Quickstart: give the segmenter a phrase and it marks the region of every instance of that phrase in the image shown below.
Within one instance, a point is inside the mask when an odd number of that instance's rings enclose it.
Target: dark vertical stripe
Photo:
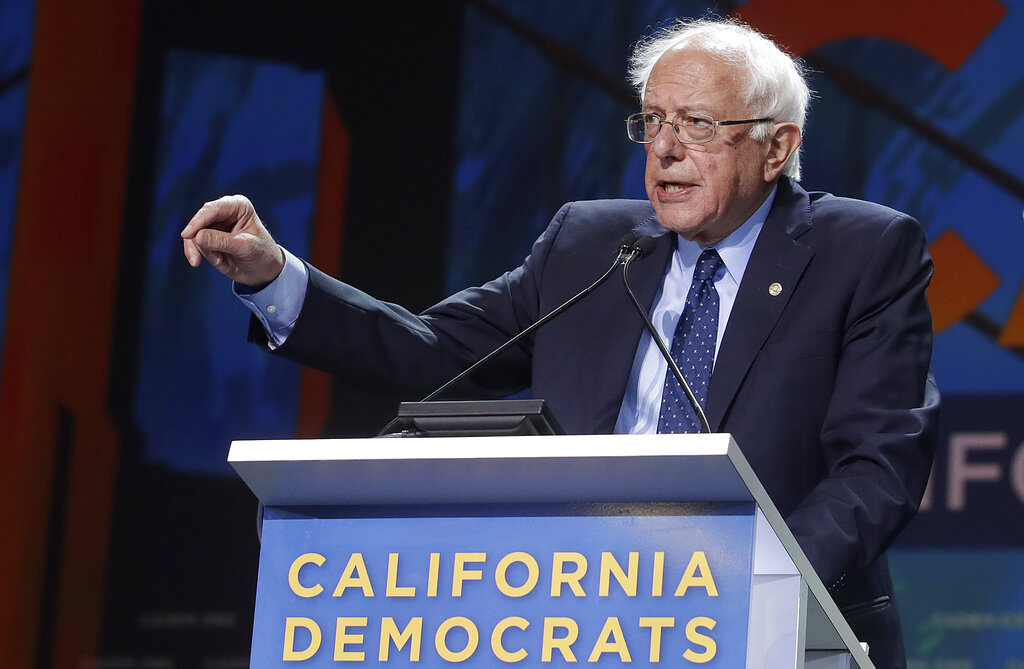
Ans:
[[[65,534],[71,478],[71,468],[76,421],[71,411],[62,404],[57,404],[57,426],[55,439],[50,502],[47,518],[42,588],[34,666],[38,669],[50,669],[53,665],[53,640],[57,632],[57,611],[60,594],[60,572],[65,543]]]

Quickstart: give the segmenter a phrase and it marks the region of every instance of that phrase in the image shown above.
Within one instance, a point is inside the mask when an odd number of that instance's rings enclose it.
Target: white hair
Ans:
[[[638,42],[629,61],[629,78],[642,102],[650,73],[658,60],[670,49],[691,48],[740,68],[746,75],[740,91],[741,97],[757,117],[770,117],[776,122],[794,123],[803,130],[811,93],[804,76],[804,69],[801,63],[781,50],[775,43],[744,23],[731,19],[701,19],[697,20],[679,20]],[[783,170],[783,174],[796,180],[800,177],[799,149],[790,158]],[[756,141],[765,141],[768,136],[768,123],[753,126],[751,137]]]

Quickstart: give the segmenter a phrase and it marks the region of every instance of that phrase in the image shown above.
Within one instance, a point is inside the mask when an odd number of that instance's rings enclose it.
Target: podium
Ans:
[[[589,663],[608,666],[808,667],[873,667],[730,434],[357,439],[233,442],[227,459],[265,506],[251,667],[333,667],[345,662],[369,666],[486,667],[514,664],[525,667]]]

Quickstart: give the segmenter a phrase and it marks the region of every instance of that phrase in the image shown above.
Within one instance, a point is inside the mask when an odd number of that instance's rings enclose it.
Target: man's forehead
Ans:
[[[738,74],[737,65],[720,59],[709,53],[690,47],[674,47],[661,56],[655,63],[648,79],[648,86],[655,82],[670,82],[705,84],[718,80],[735,80]]]
[[[740,75],[736,70],[737,66],[689,46],[674,47],[661,56],[653,67],[645,88],[644,105],[657,104],[677,105],[681,103],[680,98],[693,99],[684,103],[690,108],[691,104],[712,104],[711,98],[730,97],[738,92]]]

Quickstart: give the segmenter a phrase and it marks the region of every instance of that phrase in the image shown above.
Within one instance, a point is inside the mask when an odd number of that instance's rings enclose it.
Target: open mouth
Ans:
[[[691,183],[675,182],[663,182],[658,185],[667,194],[671,194],[680,193],[695,186]]]

